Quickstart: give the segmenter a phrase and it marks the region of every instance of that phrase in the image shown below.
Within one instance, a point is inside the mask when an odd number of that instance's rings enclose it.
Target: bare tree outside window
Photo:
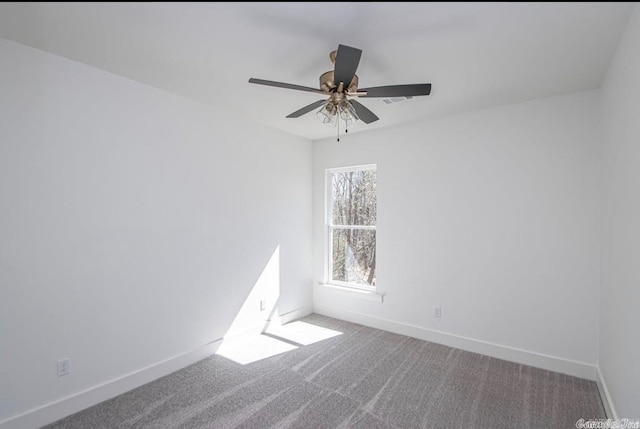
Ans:
[[[376,172],[375,168],[369,167],[365,169],[341,170],[330,173],[331,195],[331,208],[329,229],[330,239],[330,272],[331,280],[335,282],[341,282],[363,286],[375,287],[376,281]]]

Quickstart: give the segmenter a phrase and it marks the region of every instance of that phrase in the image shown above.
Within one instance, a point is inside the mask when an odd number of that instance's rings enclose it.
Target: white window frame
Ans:
[[[333,225],[333,192],[332,175],[336,173],[341,173],[355,171],[375,170],[377,179],[377,164],[367,164],[363,165],[326,169],[325,172],[325,237],[324,255],[325,263],[324,284],[326,284],[372,292],[376,291],[376,286],[365,285],[340,281],[332,279],[333,267],[333,230],[338,229],[348,229],[377,230],[377,225],[354,225],[350,226],[344,225]],[[377,246],[377,233],[376,235],[376,248]],[[377,269],[377,261],[376,263],[376,271]]]

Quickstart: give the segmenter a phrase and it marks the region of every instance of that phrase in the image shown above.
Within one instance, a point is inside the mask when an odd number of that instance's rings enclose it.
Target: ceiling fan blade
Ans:
[[[303,91],[316,93],[326,95],[326,93],[320,90],[309,87],[298,85],[267,80],[253,78],[249,78],[249,83],[253,83],[262,85],[278,87],[283,88]]]
[[[363,121],[364,123],[368,124],[377,121],[379,118],[375,114],[362,104],[355,100],[348,100],[353,106],[359,119]]]
[[[286,116],[288,118],[296,118],[301,116],[317,108],[318,108],[327,102],[327,100],[319,100],[296,111]]]
[[[336,56],[334,71],[334,81],[337,87],[342,81],[345,89],[348,88],[355,74],[359,64],[362,52],[362,50],[344,45],[339,45]]]
[[[414,96],[430,95],[431,89],[431,84],[427,83],[425,84],[416,84],[396,85],[367,88],[359,88],[357,92],[366,92],[366,95],[362,95],[359,97],[391,97]]]

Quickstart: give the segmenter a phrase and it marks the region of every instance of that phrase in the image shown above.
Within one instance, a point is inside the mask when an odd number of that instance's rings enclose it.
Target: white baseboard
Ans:
[[[131,373],[42,406],[27,411],[0,422],[0,429],[34,429],[50,423],[138,387],[204,359],[214,354],[221,343],[221,338],[201,346],[194,350],[174,357]]]
[[[597,366],[478,340],[407,324],[373,317],[328,306],[316,305],[312,308],[301,308],[279,316],[272,317],[272,322],[283,324],[304,317],[312,312],[408,336],[502,359],[596,381],[608,416],[615,419],[617,415],[614,408],[602,374]],[[50,403],[25,412],[0,422],[0,429],[20,429],[37,428],[136,388],[213,355],[221,344],[220,338],[192,351],[169,359]]]
[[[314,304],[315,313],[335,318],[424,340],[513,362],[562,373],[594,381],[596,377],[597,366],[591,364],[543,354],[493,343],[399,322],[374,317],[329,306]]]
[[[261,332],[266,332],[271,327],[277,326],[281,326],[292,321],[299,319],[312,313],[313,311],[311,306],[297,309],[281,315],[277,315],[275,314],[270,317],[266,324],[262,327]]]
[[[192,351],[166,360],[123,376],[42,406],[27,411],[0,422],[0,429],[35,429],[92,406],[150,382],[208,357],[215,353],[222,342],[222,338],[201,346]],[[312,313],[312,307],[301,308],[281,315],[275,315],[271,317],[271,323],[284,324]],[[263,328],[263,324],[257,328]]]
[[[294,310],[276,317],[272,317],[271,320],[273,322],[279,323],[281,326],[292,321],[299,319],[308,315],[312,313],[313,311],[312,307],[308,306],[310,307],[305,307]]]
[[[610,395],[602,373],[599,366],[597,368],[597,376],[596,381],[602,402],[606,413],[608,418],[617,420],[618,416],[614,407],[613,402]]]

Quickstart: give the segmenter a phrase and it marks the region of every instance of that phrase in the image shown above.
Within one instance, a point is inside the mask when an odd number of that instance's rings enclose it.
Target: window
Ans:
[[[327,224],[327,277],[329,283],[374,290],[376,282],[376,165],[368,165],[357,167],[327,170],[326,214]]]

